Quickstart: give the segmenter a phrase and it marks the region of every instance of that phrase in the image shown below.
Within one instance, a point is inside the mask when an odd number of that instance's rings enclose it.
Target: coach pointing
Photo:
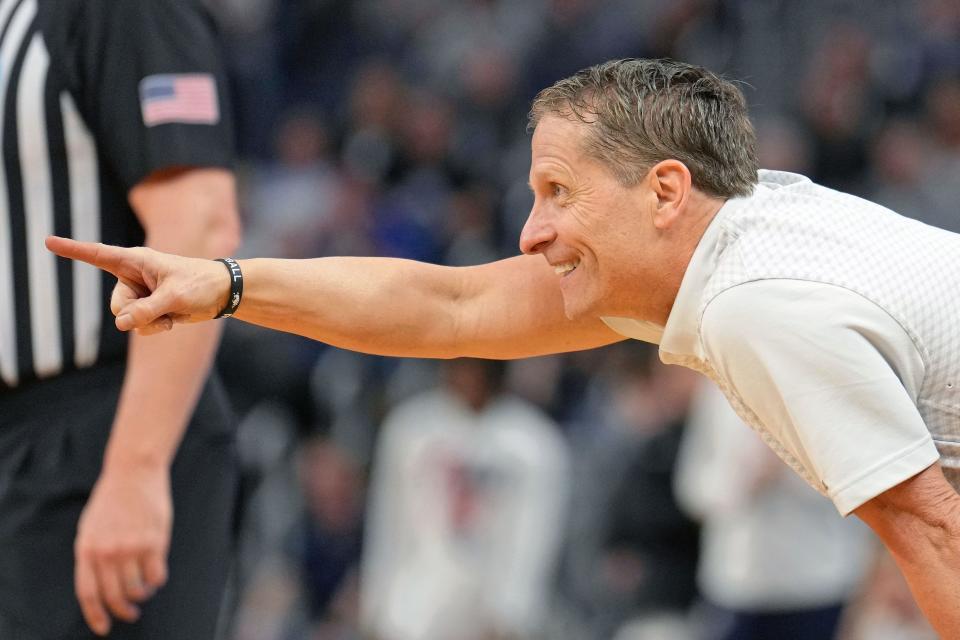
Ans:
[[[533,103],[531,186],[536,200],[519,242],[525,255],[475,267],[455,268],[380,258],[328,258],[299,261],[255,259],[232,264],[49,238],[47,247],[60,255],[91,263],[119,277],[112,302],[118,329],[151,333],[228,314],[252,323],[307,336],[348,349],[395,356],[516,358],[591,348],[629,337],[659,343],[662,360],[696,369],[715,380],[736,409],[789,465],[834,502],[841,514],[856,513],[878,533],[898,561],[924,611],[943,638],[960,636],[960,500],[943,474],[955,479],[960,458],[960,424],[960,236],[910,221],[869,202],[815,185],[802,176],[757,170],[753,132],[738,88],[701,68],[669,61],[623,60],[589,68],[541,92]]]

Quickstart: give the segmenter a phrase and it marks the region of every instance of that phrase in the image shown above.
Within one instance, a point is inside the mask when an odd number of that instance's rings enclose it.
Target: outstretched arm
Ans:
[[[939,465],[935,464],[922,472],[866,503],[854,512],[874,530],[890,551],[904,575],[918,604],[940,637],[949,640],[960,638],[960,497],[946,481]]]
[[[243,301],[235,317],[258,325],[302,335],[352,350],[390,356],[445,358],[464,356],[507,359],[592,348],[623,339],[596,318],[571,321],[565,317],[557,276],[541,256],[520,256],[474,267],[447,267],[399,259],[338,257],[307,260],[256,259],[240,261],[244,279]],[[114,274],[121,280],[114,294],[113,307],[119,329],[152,332],[170,328],[175,323],[208,320],[225,306],[229,291],[229,276],[223,265],[212,261],[183,258],[139,248],[129,250],[50,237],[46,245],[60,256],[86,261]]]

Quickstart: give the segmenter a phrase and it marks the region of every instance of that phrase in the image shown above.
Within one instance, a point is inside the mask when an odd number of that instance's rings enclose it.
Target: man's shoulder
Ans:
[[[760,338],[824,330],[843,321],[847,316],[845,311],[853,307],[876,306],[858,294],[835,285],[816,281],[787,278],[759,278],[734,284],[715,293],[705,304],[701,315],[700,332],[704,338],[721,337],[725,340],[754,340]]]
[[[782,310],[783,302],[777,291],[776,281],[766,280],[754,280],[730,286],[715,293],[705,303],[700,318],[700,332],[702,339],[720,338],[724,341],[734,339],[738,340],[747,338],[747,333],[756,336],[765,332],[771,327],[781,322],[787,314]],[[771,289],[774,295],[771,299]]]
[[[916,348],[910,336],[894,316],[876,302],[858,292],[840,285],[809,280],[782,278],[772,278],[745,282],[721,291],[706,304],[701,315],[700,338],[706,352],[713,357],[737,357],[744,352],[760,351],[765,352],[777,351],[788,352],[796,359],[812,358],[826,350],[845,352],[855,339],[864,339],[889,355],[895,353],[914,353]]]

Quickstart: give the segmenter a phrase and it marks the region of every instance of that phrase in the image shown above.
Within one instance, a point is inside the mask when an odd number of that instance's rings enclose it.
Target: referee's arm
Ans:
[[[106,634],[110,625],[108,610],[117,617],[131,622],[139,616],[135,603],[146,599],[166,581],[166,562],[172,525],[169,468],[210,368],[222,325],[218,323],[203,323],[149,339],[132,334],[124,382],[100,477],[81,517],[76,542],[76,591],[85,616],[94,631]],[[153,174],[131,190],[129,200],[145,230],[147,247],[197,257],[218,257],[232,254],[240,242],[234,177],[228,170],[208,168],[180,168]]]

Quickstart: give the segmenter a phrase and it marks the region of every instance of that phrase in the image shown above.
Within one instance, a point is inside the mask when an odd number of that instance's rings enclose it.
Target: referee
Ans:
[[[197,0],[0,0],[0,453],[0,638],[22,640],[75,639],[108,634],[112,638],[210,639],[214,636],[227,570],[236,476],[231,423],[219,388],[207,379],[220,331],[213,323],[155,341],[123,336],[114,330],[109,305],[111,283],[90,267],[59,262],[42,248],[47,233],[120,245],[141,245],[197,256],[225,255],[237,248],[239,231],[232,164],[232,133],[222,64],[211,21]]]

